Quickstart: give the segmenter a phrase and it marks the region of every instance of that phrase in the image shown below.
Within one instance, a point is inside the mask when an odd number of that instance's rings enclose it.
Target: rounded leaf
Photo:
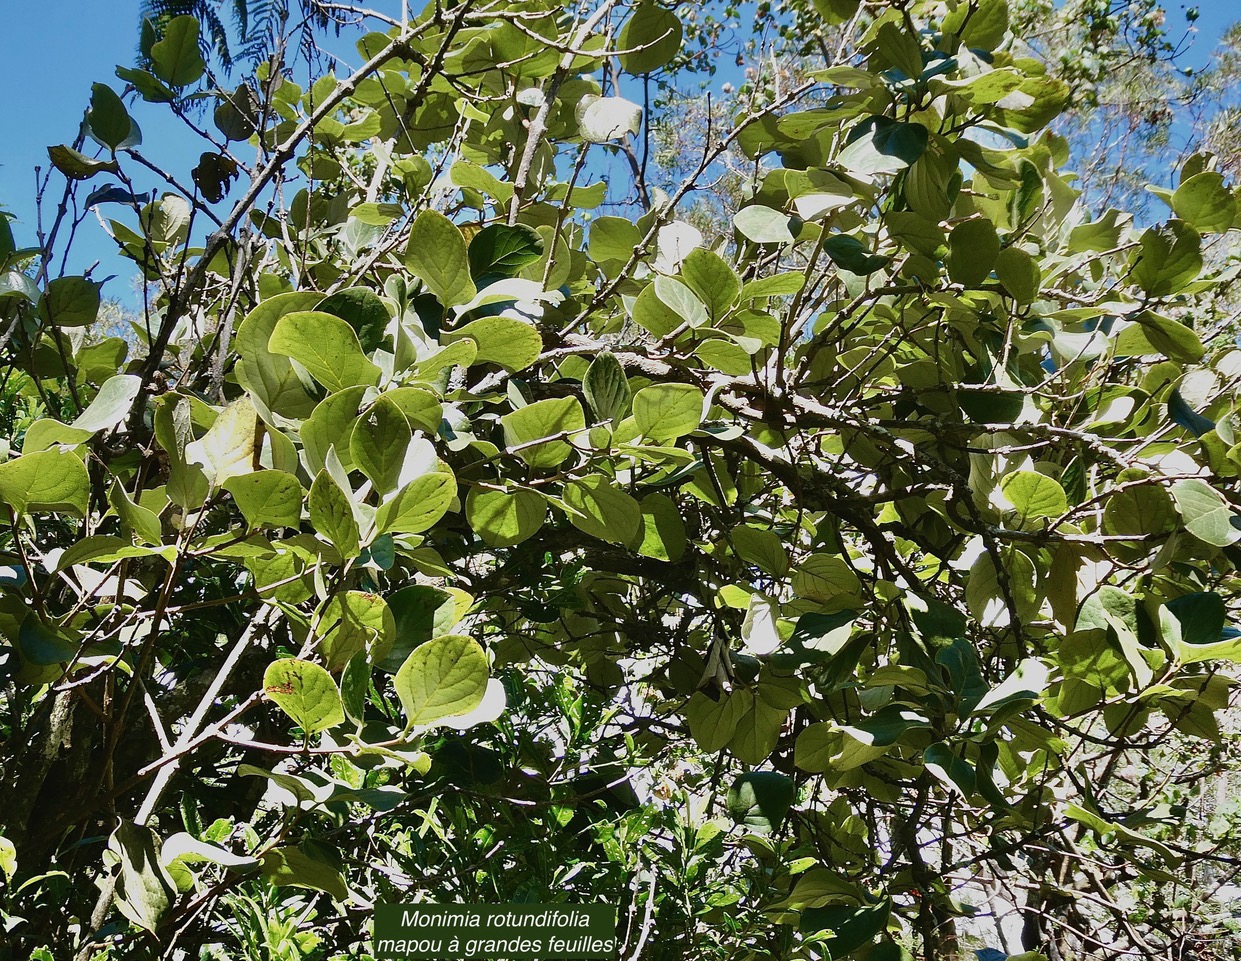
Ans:
[[[1031,519],[1060,517],[1067,509],[1067,500],[1064,490],[1055,479],[1034,471],[1014,471],[1005,476],[1000,483],[1001,491],[1013,506],[1022,524]]]
[[[69,513],[80,517],[86,514],[90,492],[90,482],[87,470],[81,458],[75,453],[54,449],[23,455],[0,465],[0,499],[19,514],[41,511]]]
[[[304,490],[296,476],[280,470],[263,470],[254,473],[230,476],[222,485],[233,497],[251,529],[264,528],[299,527],[304,496]]]
[[[348,322],[334,315],[318,311],[297,311],[282,316],[275,325],[267,346],[271,352],[284,355],[302,364],[311,375],[331,393],[353,386],[376,386],[382,373],[363,353],[357,334]]]
[[[427,726],[445,718],[467,714],[479,706],[486,692],[489,670],[486,654],[473,639],[459,635],[442,635],[421,645],[413,651],[401,666],[395,677],[395,686],[409,726]]]
[[[622,68],[631,73],[638,74],[650,73],[666,65],[675,58],[680,49],[683,36],[683,28],[679,19],[673,12],[654,3],[643,3],[634,13],[622,28],[619,37],[619,48],[624,51],[619,57]]]
[[[584,532],[605,541],[626,545],[636,539],[642,529],[643,521],[641,505],[632,497],[616,487],[611,479],[602,475],[593,475],[580,480],[571,482],[564,487],[563,500],[571,523]]]
[[[265,672],[263,681],[265,694],[300,727],[309,734],[320,732],[343,722],[345,718],[339,691],[330,674],[322,666],[299,659],[281,659],[270,664]]]
[[[510,452],[515,454],[533,468],[549,468],[557,466],[569,456],[572,449],[567,439],[577,432],[585,429],[585,416],[580,402],[573,396],[537,401],[501,417],[505,440]]]
[[[414,479],[390,500],[380,507],[376,516],[377,529],[381,533],[419,533],[430,528],[446,513],[456,495],[457,488],[455,475],[446,471],[434,471]]]
[[[500,548],[513,546],[533,536],[543,525],[546,515],[546,501],[538,492],[522,489],[504,491],[475,488],[470,492],[465,505],[466,517],[474,531],[491,547]]]
[[[993,223],[985,218],[977,218],[958,224],[949,234],[949,251],[945,261],[951,281],[969,287],[979,286],[987,279],[995,265],[1000,249],[1000,242]]]
[[[1221,232],[1228,230],[1232,225],[1236,215],[1236,202],[1231,193],[1224,185],[1223,175],[1217,172],[1209,171],[1196,174],[1183,182],[1172,195],[1171,204],[1178,217],[1191,224],[1200,231]]]
[[[643,388],[633,396],[633,414],[638,428],[644,435],[662,440],[675,439],[696,430],[702,422],[704,396],[698,388],[691,385],[673,384],[662,384]]]

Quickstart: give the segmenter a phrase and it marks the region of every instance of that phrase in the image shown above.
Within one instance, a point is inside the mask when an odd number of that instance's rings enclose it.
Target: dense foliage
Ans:
[[[0,916],[14,957],[367,958],[372,905],[397,901],[599,901],[619,905],[624,958],[1020,958],[1231,957],[1239,923],[1216,893],[1237,873],[1236,737],[1228,713],[1241,646],[1235,618],[1241,534],[1232,240],[1239,198],[1210,153],[1190,156],[1147,227],[1118,209],[1092,209],[1074,185],[1067,141],[1050,130],[1073,90],[1011,33],[1007,0],[816,1],[797,13],[810,44],[794,71],[754,69],[662,187],[641,138],[690,59],[683,8],[599,0],[567,12],[549,0],[461,0],[406,17],[371,13],[353,73],[301,69],[282,49],[231,88],[208,75],[194,15],[147,24],[139,65],[93,87],[80,138],[52,148],[46,233],[0,220],[0,324],[5,358],[0,620],[5,662]],[[101,283],[55,270],[95,214],[146,281],[131,331],[101,323]],[[170,110],[204,138],[194,169],[165,171],[146,154],[138,120]]]

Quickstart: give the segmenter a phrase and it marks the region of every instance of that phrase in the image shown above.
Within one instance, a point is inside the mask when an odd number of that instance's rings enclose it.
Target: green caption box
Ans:
[[[374,921],[374,953],[377,959],[436,959],[440,961],[512,959],[516,961],[547,961],[563,959],[616,959],[619,950],[615,906],[596,904],[423,904],[377,904]]]

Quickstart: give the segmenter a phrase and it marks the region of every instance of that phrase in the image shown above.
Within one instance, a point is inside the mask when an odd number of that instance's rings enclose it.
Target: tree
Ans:
[[[84,143],[49,148],[65,197],[34,252],[0,235],[0,315],[10,379],[45,405],[0,466],[0,494],[10,519],[0,615],[10,674],[4,697],[3,909],[16,950],[90,957],[367,957],[373,904],[406,901],[599,901],[618,905],[624,957],[942,959],[985,947],[1023,957],[1228,956],[1228,916],[1192,913],[1236,872],[1235,809],[1217,800],[1203,832],[1180,809],[1233,778],[1238,469],[1229,252],[1238,211],[1235,190],[1206,154],[1187,159],[1162,221],[1142,229],[1117,209],[1093,217],[1063,168],[1068,143],[1048,130],[1072,91],[1015,44],[1005,1],[814,4],[842,58],[743,91],[722,128],[664,194],[638,183],[643,106],[620,95],[676,63],[685,28],[673,9],[605,0],[565,15],[559,4],[462,1],[363,34],[355,71],[306,77],[269,62],[234,90],[209,90],[214,124],[194,171],[162,171],[142,154],[137,119],[147,110],[177,110],[205,73],[194,17],[170,19],[142,68],[122,68],[129,104],[108,84],[93,87]],[[144,349],[85,329],[98,319],[100,283],[52,271],[66,211],[103,205],[110,234],[152,285],[138,321]],[[752,162],[751,182],[717,243],[682,218],[730,149]],[[615,163],[635,174],[632,216],[594,216]]]
[[[313,32],[325,30],[335,20],[334,11],[348,12],[346,5],[320,3],[316,0],[300,0],[295,9],[287,0],[149,0],[143,0],[140,10],[142,56],[148,57],[147,46],[163,33],[169,23],[179,18],[191,18],[199,23],[201,35],[200,48],[204,56],[214,55],[225,70],[231,70],[237,62],[259,63],[272,57],[278,45],[282,47],[287,33],[298,34],[302,50],[313,50]],[[295,14],[298,20],[292,25],[288,22]],[[229,19],[232,25],[230,36]]]

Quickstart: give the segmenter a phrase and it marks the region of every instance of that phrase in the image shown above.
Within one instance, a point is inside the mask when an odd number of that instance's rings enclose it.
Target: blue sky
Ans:
[[[5,32],[0,40],[0,81],[9,92],[0,102],[0,205],[18,217],[13,229],[19,246],[36,246],[35,165],[48,168],[47,146],[74,142],[93,82],[105,82],[119,92],[124,85],[114,74],[117,63],[132,65],[136,55],[139,0],[135,0],[47,0],[7,4],[4,13]],[[142,103],[132,110],[144,134],[143,152],[186,179],[202,148],[165,111]],[[104,294],[132,304],[136,300],[129,285],[135,269],[115,253],[113,246],[92,216],[83,224],[66,266],[66,273],[81,273],[96,260],[103,262],[94,276],[119,275],[104,288]],[[51,223],[64,181],[55,173],[44,201],[44,225]],[[141,190],[155,186],[144,179],[139,185]]]
[[[19,218],[14,226],[19,246],[35,245],[34,166],[47,166],[47,145],[72,143],[93,82],[107,82],[119,91],[123,85],[113,74],[116,63],[132,64],[136,49],[139,0],[27,0],[5,4],[3,37],[0,41],[0,88],[8,92],[0,101],[0,206]],[[132,110],[143,132],[143,152],[185,181],[203,146],[161,107],[140,103]],[[97,260],[102,264],[94,276],[119,275],[105,289],[105,294],[131,304],[135,301],[130,282],[134,270],[116,255],[92,217],[85,223],[66,266],[68,273],[80,273]],[[1168,3],[1171,23],[1180,26],[1186,5],[1199,7],[1198,36],[1187,62],[1196,66],[1206,62],[1217,38],[1238,13],[1234,0],[1202,0],[1192,3]],[[49,220],[59,199],[59,176],[55,174],[43,214]],[[138,189],[149,189],[157,183],[149,178],[137,180]],[[373,0],[379,10],[396,5],[388,0]]]

